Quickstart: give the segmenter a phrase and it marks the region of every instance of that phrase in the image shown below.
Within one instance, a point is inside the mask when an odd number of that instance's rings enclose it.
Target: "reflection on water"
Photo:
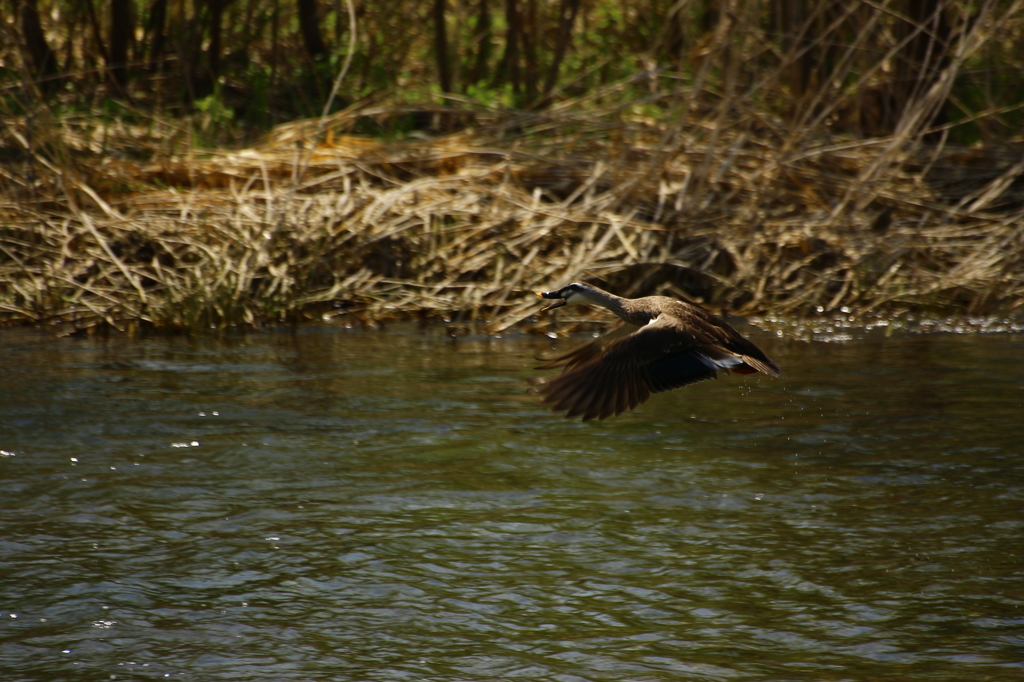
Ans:
[[[1022,336],[873,336],[842,343],[800,343],[752,334],[787,373],[779,380],[733,377],[658,396],[638,411],[604,423],[580,424],[546,413],[522,388],[543,342],[531,339],[451,342],[412,332],[360,333],[313,328],[227,340],[53,341],[15,330],[0,334],[0,493],[4,502],[0,554],[0,669],[8,680],[126,679],[249,680],[999,680],[1024,678],[1024,419]]]

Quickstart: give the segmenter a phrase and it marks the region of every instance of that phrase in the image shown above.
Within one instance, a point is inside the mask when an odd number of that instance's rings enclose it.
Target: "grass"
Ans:
[[[805,316],[843,309],[856,316],[895,315],[908,311],[1016,315],[1024,302],[1024,168],[1010,152],[896,144],[894,139],[836,142],[813,147],[772,121],[706,120],[681,130],[622,109],[566,107],[540,114],[477,112],[474,130],[390,143],[344,134],[365,118],[384,120],[396,113],[387,107],[349,110],[324,121],[302,121],[277,128],[261,145],[238,151],[215,151],[137,161],[122,151],[160,134],[109,126],[101,133],[62,126],[40,144],[61,152],[63,168],[40,152],[24,158],[21,177],[8,173],[0,219],[0,324],[40,324],[63,333],[94,329],[195,331],[337,318],[361,325],[412,317],[494,332],[531,323],[539,304],[531,292],[586,278],[626,295],[674,293],[727,312]],[[106,156],[97,166],[74,161],[89,145],[100,145]],[[311,138],[319,127],[326,133],[315,148]]]

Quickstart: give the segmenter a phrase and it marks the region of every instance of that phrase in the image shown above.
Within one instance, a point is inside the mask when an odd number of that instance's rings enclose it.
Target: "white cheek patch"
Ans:
[[[648,326],[653,324],[655,323],[660,319],[661,315],[659,313],[659,315],[651,319],[647,324]]]

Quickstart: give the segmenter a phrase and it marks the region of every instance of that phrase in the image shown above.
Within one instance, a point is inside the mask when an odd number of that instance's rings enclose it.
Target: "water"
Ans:
[[[731,377],[655,397],[638,411],[600,424],[569,422],[547,413],[523,389],[543,339],[448,340],[410,331],[367,333],[313,327],[223,340],[55,340],[12,329],[0,333],[0,501],[0,678],[7,680],[589,680],[1024,680],[1024,337],[1017,335],[874,335],[840,343],[788,341],[750,332],[786,371],[782,379]]]

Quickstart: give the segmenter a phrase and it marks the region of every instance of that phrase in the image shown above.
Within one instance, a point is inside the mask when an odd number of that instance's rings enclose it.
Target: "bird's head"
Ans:
[[[585,285],[575,282],[565,286],[558,290],[549,292],[534,292],[539,296],[546,299],[556,299],[555,301],[541,309],[541,312],[568,305],[583,304],[588,302],[586,294],[587,290]]]

